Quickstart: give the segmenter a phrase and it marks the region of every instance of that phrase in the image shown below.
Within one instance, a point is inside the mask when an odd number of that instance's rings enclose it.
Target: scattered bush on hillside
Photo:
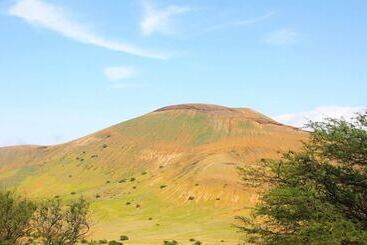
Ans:
[[[163,189],[167,187],[167,185],[162,185],[161,184],[160,189]]]
[[[197,184],[196,182],[195,186],[199,186],[198,182]]]
[[[217,201],[221,200],[219,199],[221,198],[216,198]]]
[[[99,240],[99,243],[102,244],[107,244],[109,242],[105,239],[101,240]]]
[[[97,198],[99,198],[102,197],[98,194],[97,193],[95,197]]]
[[[165,245],[176,245],[179,243],[175,240],[166,240],[162,243]]]
[[[109,240],[108,245],[123,245],[123,243],[113,240],[111,241],[110,242]]]
[[[148,173],[144,171],[144,172],[141,173],[141,175],[146,175]]]
[[[190,200],[194,200],[196,198],[193,196],[191,196],[187,199]]]
[[[200,241],[196,241],[192,244],[197,245],[201,245],[203,243]]]
[[[130,180],[130,182],[132,182],[136,180],[133,176]]]
[[[107,183],[107,184],[111,182],[109,180],[105,182]]]
[[[148,220],[152,220],[151,216],[150,218],[149,216]]]
[[[121,235],[120,238],[121,241],[129,240],[129,237],[126,235]]]
[[[131,187],[134,189],[136,189],[136,186]]]
[[[130,202],[126,202],[126,205],[130,205],[131,203]]]
[[[55,195],[54,198],[60,198],[60,196],[59,195]]]
[[[165,166],[160,165],[159,168],[163,168]]]
[[[189,240],[190,242],[194,242],[196,240],[194,238],[190,238]]]
[[[73,176],[71,175],[67,176],[70,178]]]
[[[103,144],[102,147],[103,148],[107,148],[109,146],[107,144]]]
[[[89,243],[88,240],[84,239],[83,239],[79,242],[83,244],[88,244]]]
[[[142,205],[138,204],[137,203],[136,208],[140,208],[141,206]]]
[[[126,179],[122,179],[118,182],[121,183],[126,182]]]
[[[75,195],[77,193],[73,191],[74,192],[69,193],[72,195]]]

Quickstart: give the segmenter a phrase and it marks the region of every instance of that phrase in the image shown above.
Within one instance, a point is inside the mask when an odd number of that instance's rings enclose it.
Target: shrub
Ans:
[[[126,205],[130,205],[131,203],[130,202],[126,202]]]
[[[136,189],[136,186],[131,187],[134,189]]]
[[[165,240],[163,244],[166,245],[176,245],[179,243],[175,240]]]
[[[120,238],[121,241],[129,240],[129,237],[125,235],[121,235]]]
[[[152,220],[151,216],[150,218],[149,216],[148,220]]]
[[[109,242],[105,239],[101,240],[99,240],[99,243],[102,244],[107,244]]]
[[[103,144],[102,147],[103,148],[107,148],[109,146],[107,144]]]
[[[106,181],[107,184],[111,182],[110,181]]]
[[[126,179],[123,179],[118,182],[120,183],[126,182]]]
[[[148,173],[144,171],[145,172],[140,173],[143,175],[146,175]]]
[[[97,193],[95,197],[97,198],[99,198],[102,197],[98,194]]]
[[[136,180],[133,176],[130,180],[132,182]]]
[[[77,193],[73,191],[74,192],[69,193],[72,195],[75,195]]]
[[[203,243],[200,241],[196,241],[192,244],[197,245],[201,245]]]
[[[86,239],[82,239],[80,242],[80,243],[85,244],[89,243],[88,242]]]
[[[195,240],[196,239],[192,238],[188,240],[191,242],[194,242]]]
[[[160,165],[162,166],[159,166],[159,168],[163,168],[165,166]]]
[[[187,199],[190,200],[194,200],[194,196],[191,196]]]
[[[161,184],[160,189],[163,189],[167,187],[167,185],[162,185]]]
[[[109,245],[123,245],[123,243],[115,241],[116,240],[111,240],[113,241],[109,241],[108,244]]]
[[[142,206],[138,204],[137,203],[136,208],[140,208]]]

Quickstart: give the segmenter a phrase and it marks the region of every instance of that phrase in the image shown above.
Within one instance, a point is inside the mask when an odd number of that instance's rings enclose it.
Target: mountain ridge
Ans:
[[[59,196],[68,200],[82,195],[91,201],[94,213],[99,222],[93,231],[92,237],[114,239],[123,232],[133,237],[130,244],[161,244],[164,239],[188,240],[192,236],[199,238],[206,244],[215,244],[222,239],[235,242],[237,235],[230,226],[234,216],[246,214],[245,205],[253,205],[256,195],[255,190],[243,190],[236,168],[252,164],[262,158],[278,158],[280,152],[298,149],[307,138],[307,133],[278,123],[262,114],[246,108],[231,108],[214,105],[191,104],[164,107],[61,145],[0,148],[0,185],[20,190],[33,198],[39,198]],[[153,218],[156,223],[148,222],[149,218]],[[125,232],[115,227],[125,227]],[[184,227],[186,231],[182,231],[179,227]]]

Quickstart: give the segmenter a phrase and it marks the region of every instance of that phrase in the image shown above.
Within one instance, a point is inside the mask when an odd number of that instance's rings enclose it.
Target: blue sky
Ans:
[[[227,0],[178,1],[148,0],[1,0],[0,8],[0,145],[61,143],[84,135],[166,105],[193,102],[220,104],[235,107],[251,107],[288,124],[301,125],[304,118],[317,119],[322,115],[349,116],[352,112],[362,110],[367,104],[367,2],[363,0],[339,1],[319,1]]]

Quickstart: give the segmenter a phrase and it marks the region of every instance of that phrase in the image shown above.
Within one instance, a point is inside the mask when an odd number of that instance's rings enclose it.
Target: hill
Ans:
[[[244,190],[240,183],[236,167],[253,163],[262,158],[279,158],[279,152],[300,148],[301,140],[307,140],[307,133],[292,127],[281,124],[259,113],[247,108],[230,108],[216,105],[196,104],[186,104],[165,107],[142,116],[116,125],[68,143],[52,146],[17,146],[0,148],[0,185],[9,188],[15,188],[30,197],[37,198],[60,196],[65,199],[75,198],[81,195],[91,200],[95,223],[91,237],[97,239],[118,239],[120,235],[129,235],[130,241],[126,244],[162,244],[163,240],[175,239],[188,245],[190,237],[200,240],[206,244],[217,244],[222,240],[227,244],[236,244],[239,236],[231,226],[234,215],[245,214],[256,199],[255,190]]]

